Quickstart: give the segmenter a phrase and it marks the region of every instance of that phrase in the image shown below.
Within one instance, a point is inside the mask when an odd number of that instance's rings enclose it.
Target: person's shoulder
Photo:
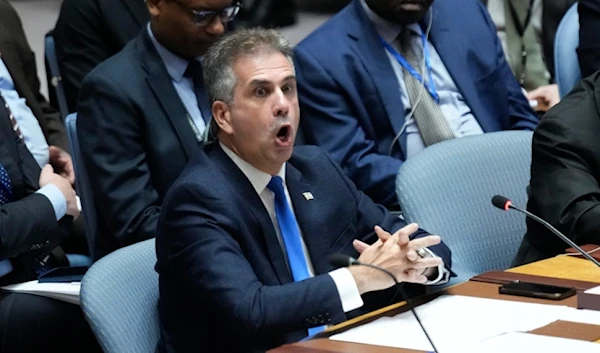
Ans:
[[[94,68],[84,79],[84,83],[87,81],[95,81],[108,80],[118,83],[122,82],[127,83],[132,80],[144,78],[140,54],[138,48],[137,48],[140,37],[136,37],[131,41],[118,53],[104,61]]]
[[[292,156],[288,162],[300,170],[315,172],[317,173],[335,169],[332,160],[328,155],[321,147],[314,145],[303,145],[295,147]]]
[[[297,48],[311,48],[315,46],[325,46],[334,48],[341,45],[346,46],[341,36],[347,34],[349,22],[355,20],[356,16],[356,11],[354,2],[352,2],[329,19],[311,33],[297,45]],[[331,39],[335,37],[335,41]]]

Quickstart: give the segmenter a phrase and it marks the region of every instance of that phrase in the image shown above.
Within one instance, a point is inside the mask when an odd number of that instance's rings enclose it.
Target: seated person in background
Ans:
[[[160,352],[196,352],[199,346],[209,352],[263,351],[285,343],[293,342],[323,329],[323,325],[340,323],[355,314],[354,309],[370,310],[389,304],[394,291],[365,294],[393,287],[393,280],[385,274],[367,267],[334,269],[328,262],[328,257],[336,252],[358,257],[360,261],[383,267],[391,271],[403,282],[434,284],[447,282],[451,261],[450,252],[437,236],[431,236],[414,224],[408,225],[359,191],[324,151],[314,146],[293,147],[299,120],[299,109],[291,47],[282,35],[272,30],[257,29],[236,31],[212,47],[204,58],[205,77],[212,104],[211,134],[217,138],[190,162],[165,199],[157,232],[157,268],[160,278],[159,310],[161,322]],[[411,296],[424,293],[425,286],[411,284],[406,287]]]
[[[77,112],[77,100],[84,77],[99,64],[120,51],[132,39],[138,35],[141,29],[149,20],[148,10],[144,0],[64,0],[62,4],[54,32],[58,60],[69,111],[70,112]]]
[[[25,144],[41,167],[48,163],[49,153],[53,155],[63,154],[68,148],[68,141],[64,124],[58,112],[51,107],[40,92],[40,86],[37,74],[35,56],[30,47],[21,23],[20,17],[12,5],[6,0],[0,0],[0,93],[8,104],[20,125],[21,131],[24,136]],[[74,184],[74,179],[70,181]]]
[[[77,126],[80,137],[83,158],[90,176],[90,182],[99,214],[99,230],[95,247],[100,257],[118,248],[154,237],[161,204],[167,190],[178,176],[188,161],[200,148],[205,127],[211,116],[210,106],[203,84],[201,65],[199,59],[210,45],[225,32],[226,24],[234,18],[240,8],[230,0],[146,0],[151,16],[150,25],[144,27],[138,37],[128,44],[125,49],[97,67],[85,79],[81,91]]]
[[[18,123],[5,106],[4,100],[0,96],[0,286],[36,280],[38,276],[57,266],[68,266],[67,260],[59,245],[70,235],[72,219],[79,215],[75,193],[69,181],[54,172],[51,166],[47,165],[41,170],[22,140]],[[46,297],[0,290],[0,351],[4,353],[29,352],[102,352],[84,318],[79,306]]]
[[[560,101],[558,86],[553,83],[554,71],[554,43],[556,31],[563,16],[570,7],[577,0],[481,0],[487,7],[493,21],[496,26],[507,60],[520,84],[528,93],[528,99],[538,101],[537,111],[546,111]]]
[[[587,77],[600,69],[600,36],[597,35],[600,33],[600,2],[597,0],[579,0],[578,8],[580,29],[579,32],[579,46],[577,51],[582,77]]]
[[[597,139],[600,128],[600,94],[598,90],[600,86],[600,74],[596,73],[587,78],[556,106],[545,115],[533,136],[530,190],[528,210],[544,219],[579,245],[600,243],[600,146]],[[551,257],[565,252],[568,245],[540,224],[527,218],[527,231],[513,265],[519,265]]]
[[[507,63],[495,30],[482,4],[471,0],[436,1],[431,8],[433,0],[354,0],[349,5],[297,46],[295,59],[298,72],[299,98],[303,114],[302,129],[308,142],[321,146],[339,163],[358,188],[377,202],[391,208],[397,208],[395,185],[396,174],[403,162],[428,146],[447,139],[510,129],[533,130],[538,122]]]
[[[7,0],[0,0],[0,95],[18,123],[25,145],[41,168],[50,163],[56,172],[62,175],[73,185],[75,184],[75,175],[71,157],[68,152],[68,140],[64,123],[59,113],[52,108],[40,92],[40,86],[37,74],[35,56],[30,47],[23,28],[20,17],[12,5]],[[81,222],[76,222],[73,234],[68,241],[63,244],[70,253],[87,253],[88,249]]]

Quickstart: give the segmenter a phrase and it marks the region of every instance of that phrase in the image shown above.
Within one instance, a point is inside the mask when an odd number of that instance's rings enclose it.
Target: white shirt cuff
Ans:
[[[444,264],[443,263],[437,267],[437,274],[438,274],[437,278],[431,279],[423,284],[428,285],[437,285],[447,283],[450,277],[450,272],[446,269]],[[425,258],[430,257],[438,257],[428,248],[423,248],[426,252]]]
[[[360,294],[353,276],[347,268],[340,268],[328,273],[332,278],[337,288],[344,312],[348,312],[356,309],[362,307],[364,303]]]
[[[36,191],[36,193],[42,194],[48,198],[52,205],[55,213],[56,219],[59,220],[66,214],[67,208],[67,203],[66,199],[58,187],[53,184],[48,184]]]

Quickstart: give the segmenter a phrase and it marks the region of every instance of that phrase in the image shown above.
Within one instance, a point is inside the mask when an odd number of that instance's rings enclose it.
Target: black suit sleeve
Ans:
[[[600,244],[600,191],[598,162],[600,158],[597,147],[600,124],[599,114],[592,91],[585,93],[579,88],[577,92],[569,96],[543,118],[533,137],[531,180],[531,190],[533,199],[537,201],[540,215],[558,229],[578,244]]]
[[[147,159],[145,144],[150,142],[144,140],[144,128],[135,108],[127,99],[127,95],[111,81],[94,74],[86,79],[82,87],[77,126],[83,158],[86,165],[98,210],[107,222],[111,233],[115,236],[120,247],[155,237],[156,225],[160,211],[160,198],[153,185]]]
[[[59,224],[56,219],[52,205],[48,199],[43,195],[39,194],[31,194],[23,199],[0,206],[0,258],[6,258],[16,256],[31,250],[32,244],[43,244],[50,240],[49,235],[60,233]]]
[[[38,182],[40,173],[40,169],[21,139],[14,147],[9,145],[14,139],[13,133],[7,121],[3,121],[1,126],[0,157],[0,163],[5,165],[10,157],[12,165],[16,165],[16,172],[11,176],[13,187],[13,197],[17,200],[0,206],[0,259],[16,256],[31,250],[32,245],[42,245],[54,247],[67,237],[71,228],[71,217],[63,217],[60,222],[57,222],[53,206],[46,196],[39,194],[35,194],[39,187]],[[0,118],[5,118],[2,114]]]
[[[64,0],[56,30],[56,42],[60,60],[61,72],[68,106],[71,113],[77,111],[77,101],[83,80],[88,73],[99,64],[114,54],[107,46],[107,37],[109,32],[104,24],[97,0]]]
[[[600,2],[596,0],[580,0],[578,9],[579,13],[579,21],[580,25],[579,36],[579,46],[577,50],[582,77],[586,77],[600,69],[600,38],[597,33],[600,33]]]

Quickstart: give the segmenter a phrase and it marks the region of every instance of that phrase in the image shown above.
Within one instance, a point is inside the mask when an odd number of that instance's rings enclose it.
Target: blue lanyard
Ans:
[[[432,75],[431,65],[429,51],[427,43],[427,39],[424,33],[422,33],[422,43],[424,51],[425,62],[426,68],[428,75],[428,82],[424,82],[424,80],[420,73],[415,70],[406,60],[403,56],[388,43],[384,39],[380,37],[380,39],[384,46],[396,59],[401,66],[409,73],[425,86],[436,103],[439,103],[439,96],[437,93],[434,83]]]

